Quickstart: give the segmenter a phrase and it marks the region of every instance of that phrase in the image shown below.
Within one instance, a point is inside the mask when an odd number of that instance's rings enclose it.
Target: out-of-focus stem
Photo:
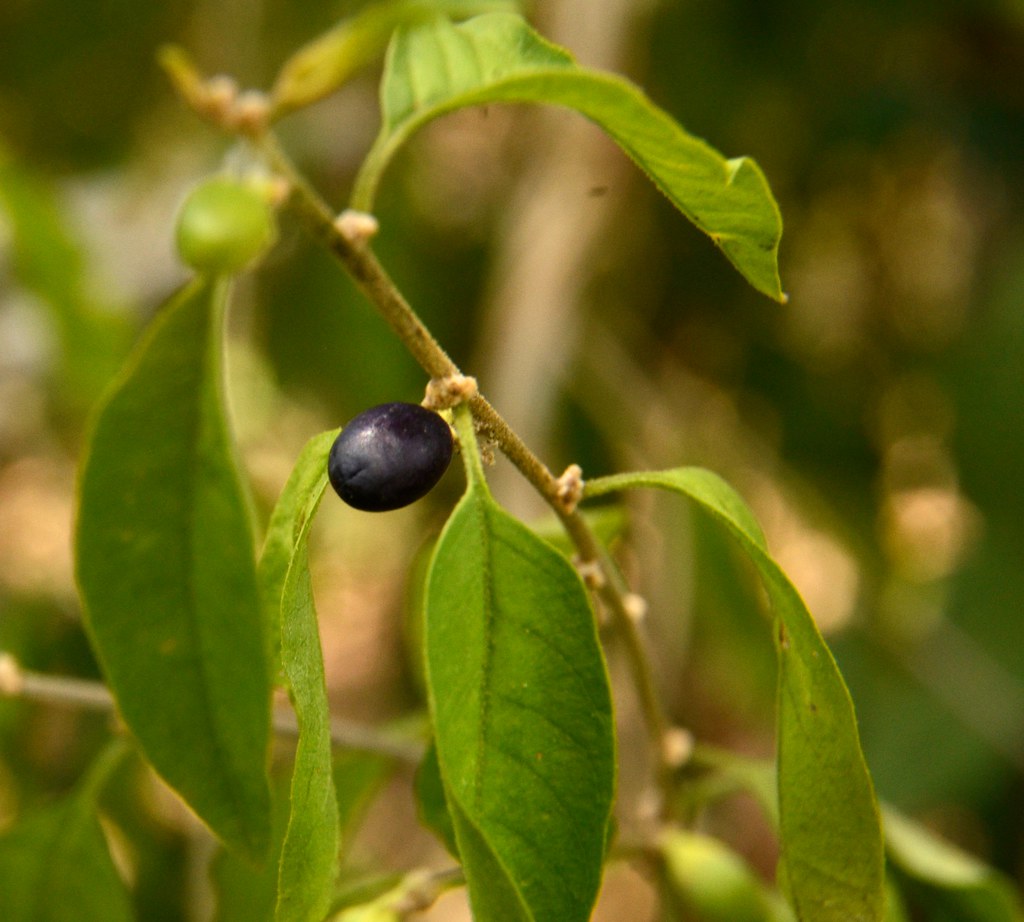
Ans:
[[[49,675],[23,669],[11,654],[0,652],[0,697],[20,698],[59,706],[83,708],[112,714],[116,712],[116,703],[110,690],[100,682],[71,677]],[[339,748],[363,750],[389,756],[415,766],[422,757],[424,747],[414,740],[404,739],[398,735],[341,718],[331,717],[331,742]],[[276,733],[282,736],[297,737],[299,729],[296,715],[288,707],[275,708],[273,716],[273,726]]]

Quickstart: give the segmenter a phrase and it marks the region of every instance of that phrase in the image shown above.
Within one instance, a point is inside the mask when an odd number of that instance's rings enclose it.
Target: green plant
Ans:
[[[243,892],[264,894],[253,913],[281,920],[399,918],[430,903],[442,889],[464,882],[477,920],[583,920],[590,915],[607,861],[632,860],[651,871],[685,904],[694,889],[683,854],[686,799],[699,792],[694,775],[714,774],[760,796],[778,831],[782,866],[774,888],[762,887],[726,847],[701,845],[740,888],[744,918],[883,919],[887,908],[882,826],[846,686],[804,603],[770,552],[757,522],[735,491],[707,470],[688,468],[584,479],[576,466],[554,476],[452,362],[382,268],[370,246],[376,189],[396,150],[423,124],[456,108],[508,100],[573,107],[603,128],[760,293],[783,300],[776,259],[782,221],[763,175],[750,159],[729,160],[687,133],[625,80],[585,70],[507,11],[475,16],[458,25],[434,12],[475,13],[488,4],[395,2],[344,24],[294,56],[266,99],[200,78],[180,52],[167,53],[165,63],[192,108],[242,139],[266,172],[289,187],[288,208],[340,260],[430,377],[427,404],[452,408],[467,486],[430,553],[422,588],[422,659],[430,721],[416,788],[422,814],[456,858],[458,870],[392,879],[354,894],[337,887],[337,858],[349,797],[367,783],[338,784],[308,555],[310,529],[325,488],[334,431],[312,436],[270,517],[259,559],[246,483],[239,473],[223,388],[223,332],[232,272],[246,265],[271,238],[269,219],[217,208],[224,249],[183,229],[182,253],[201,274],[171,298],[102,402],[82,467],[77,534],[77,574],[92,642],[120,712],[142,755],[224,844],[218,875],[225,906],[240,905]],[[771,605],[778,666],[777,758],[771,767],[696,745],[670,723],[658,698],[640,630],[644,602],[629,589],[604,537],[585,514],[589,501],[637,488],[686,497],[718,523],[752,563]],[[72,796],[58,819],[28,823],[0,841],[0,868],[28,883],[0,895],[5,919],[30,919],[74,908],[81,918],[125,918],[130,913],[91,813],[107,768]],[[382,85],[382,126],[352,192],[351,209],[337,218],[287,158],[270,127],[273,120],[330,92],[393,31]],[[626,649],[632,686],[642,705],[655,799],[648,834],[623,841],[614,828],[616,745],[612,698],[594,604],[612,621],[608,631]],[[572,546],[569,553],[508,513],[491,496],[483,455],[492,445],[504,453],[552,508]],[[272,787],[267,767],[275,716],[270,697],[276,685],[287,689],[299,726],[288,794]],[[1012,918],[1014,899],[981,874],[969,880],[995,908],[990,918]],[[67,869],[89,902],[46,887],[52,869]],[[903,837],[890,860],[913,880],[916,839]],[[964,883],[929,865],[927,885],[954,892]]]

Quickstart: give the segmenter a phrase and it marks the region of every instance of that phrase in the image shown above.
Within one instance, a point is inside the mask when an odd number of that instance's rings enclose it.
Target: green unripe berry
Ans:
[[[216,177],[205,180],[188,195],[179,212],[176,231],[177,249],[183,261],[200,272],[222,273],[238,271],[260,255],[273,241],[276,235],[274,214],[265,194],[256,186],[227,177]]]

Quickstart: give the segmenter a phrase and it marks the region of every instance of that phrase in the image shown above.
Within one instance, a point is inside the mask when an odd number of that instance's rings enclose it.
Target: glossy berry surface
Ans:
[[[328,457],[328,475],[333,488],[347,504],[360,510],[378,512],[401,508],[421,498],[433,488],[449,466],[453,450],[451,429],[439,415],[418,405],[398,402],[379,405],[365,411],[352,419],[335,440]]]

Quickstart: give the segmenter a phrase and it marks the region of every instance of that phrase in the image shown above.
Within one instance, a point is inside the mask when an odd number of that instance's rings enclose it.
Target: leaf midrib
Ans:
[[[230,747],[225,745],[223,722],[213,716],[220,713],[212,691],[209,658],[206,654],[207,634],[202,628],[203,620],[199,615],[199,594],[195,580],[196,563],[201,557],[198,537],[200,533],[195,513],[199,482],[203,476],[204,454],[196,450],[203,435],[207,433],[202,383],[212,387],[213,403],[222,415],[226,409],[221,399],[223,383],[219,376],[223,373],[219,362],[214,360],[213,350],[219,346],[215,332],[221,322],[220,297],[226,297],[222,282],[213,280],[210,284],[209,310],[204,312],[203,355],[197,380],[201,386],[194,391],[196,399],[188,403],[191,412],[188,418],[192,449],[189,475],[186,479],[187,513],[184,521],[189,564],[183,583],[188,602],[187,615],[197,642],[198,662],[193,664],[204,703],[203,716],[221,764],[233,768]],[[222,774],[218,779],[218,787],[227,791],[226,801],[231,802],[236,819],[248,816],[243,797],[234,784],[225,785]],[[241,819],[241,828],[246,839],[250,839],[247,820]],[[213,375],[207,376],[212,363]]]
[[[473,796],[472,801],[474,812],[478,815],[483,810],[485,768],[487,759],[492,690],[494,649],[493,638],[493,627],[497,605],[494,592],[493,567],[493,550],[488,522],[487,497],[475,497],[481,544],[484,550],[482,567],[484,583],[483,603],[484,611],[484,653],[481,668],[481,690],[478,716],[479,726],[479,738],[477,746],[477,756],[473,780]]]

